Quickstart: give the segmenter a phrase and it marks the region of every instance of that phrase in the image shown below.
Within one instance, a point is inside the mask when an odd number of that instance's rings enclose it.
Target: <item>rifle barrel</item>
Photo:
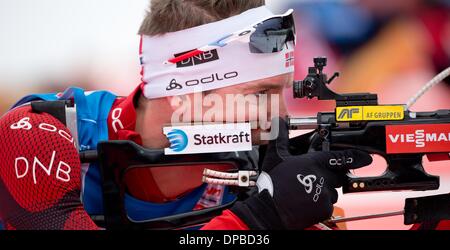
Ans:
[[[375,214],[367,215],[351,217],[340,217],[331,219],[328,221],[335,223],[345,222],[352,221],[362,220],[371,219],[388,217],[402,215],[404,214],[404,210],[400,210],[402,211],[389,212],[387,213]]]
[[[317,117],[306,117],[298,118],[292,117],[294,118],[289,118],[289,124],[290,128],[295,129],[314,129],[318,127],[318,124]]]

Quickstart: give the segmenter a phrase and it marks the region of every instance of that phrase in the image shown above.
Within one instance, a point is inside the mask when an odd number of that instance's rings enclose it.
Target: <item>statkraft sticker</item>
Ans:
[[[418,125],[386,125],[386,152],[389,154],[399,153],[444,152],[450,152],[450,124],[425,124],[421,125],[417,124]]]
[[[336,107],[336,121],[359,121],[382,120],[404,120],[404,110],[403,106],[399,105],[378,105],[376,106],[356,106]]]
[[[251,129],[250,123],[234,123],[232,124],[213,124],[184,126],[178,126],[164,127],[163,132],[170,143],[170,147],[165,149],[165,155],[186,154],[213,153],[220,152],[248,151],[252,150]]]

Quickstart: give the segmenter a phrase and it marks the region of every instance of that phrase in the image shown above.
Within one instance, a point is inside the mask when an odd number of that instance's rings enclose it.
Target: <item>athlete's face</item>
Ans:
[[[267,143],[261,139],[261,134],[271,129],[268,124],[272,117],[286,116],[287,112],[283,96],[284,89],[291,86],[293,79],[293,73],[290,73],[277,76],[204,92],[200,94],[192,94],[170,98],[170,102],[176,103],[174,113],[181,110],[187,116],[183,117],[183,122],[250,122],[252,125],[252,143],[256,144]],[[130,192],[135,196],[141,199],[154,202],[165,202],[173,200],[185,194],[194,188],[200,186],[203,169],[202,165],[195,167],[183,167],[172,171],[165,167],[163,169],[151,168],[138,168],[139,171],[131,174],[128,181],[130,183]],[[210,166],[207,168],[214,169],[218,167],[225,167],[217,170],[227,171],[230,167],[217,165],[219,166]],[[151,181],[144,178],[146,175],[150,176]],[[143,192],[142,190],[153,190]]]
[[[257,144],[266,143],[261,138],[262,133],[267,133],[270,129],[270,122],[273,117],[285,117],[287,113],[285,102],[283,96],[284,89],[291,86],[293,79],[293,73],[285,74],[244,83],[204,92],[201,94],[190,94],[180,98],[189,101],[191,110],[190,109],[191,116],[189,120],[196,122],[224,122],[228,123],[245,122],[250,122],[252,126],[252,143]]]

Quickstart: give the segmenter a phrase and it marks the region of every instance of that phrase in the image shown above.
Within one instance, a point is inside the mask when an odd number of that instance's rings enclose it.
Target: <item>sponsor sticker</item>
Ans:
[[[251,130],[250,123],[231,123],[229,124],[209,124],[203,125],[181,126],[164,127],[163,131],[170,143],[170,147],[165,149],[165,155],[184,154],[213,153],[217,152],[252,151]]]
[[[203,52],[200,54],[186,59],[176,63],[176,67],[178,68],[183,67],[187,67],[205,63],[217,60],[219,60],[219,56],[217,51],[218,50],[214,49],[212,50]],[[191,51],[187,51],[173,55],[176,57],[187,53],[192,51],[194,50],[189,50]]]
[[[351,121],[374,120],[404,120],[404,109],[402,105],[379,105],[377,106],[356,106],[336,107],[336,121]]]
[[[399,153],[440,152],[450,152],[450,124],[419,124],[415,125],[386,125],[386,151],[388,154]]]

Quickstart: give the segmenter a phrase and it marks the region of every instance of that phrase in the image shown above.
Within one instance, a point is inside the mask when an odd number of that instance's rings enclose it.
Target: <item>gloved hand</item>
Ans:
[[[371,164],[372,160],[370,154],[357,150],[351,150],[324,152],[319,151],[293,156],[288,152],[288,127],[285,121],[279,118],[279,137],[269,142],[262,166],[262,172],[257,180],[258,193],[241,202],[237,202],[231,209],[234,213],[244,221],[250,229],[303,229],[323,221],[331,217],[333,210],[333,204],[337,202],[338,196],[336,189],[342,186],[349,169],[354,169]]]

